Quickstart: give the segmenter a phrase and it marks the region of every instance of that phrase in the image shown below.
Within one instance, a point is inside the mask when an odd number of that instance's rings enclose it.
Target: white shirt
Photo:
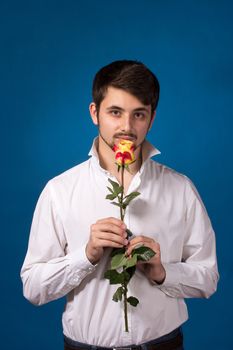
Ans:
[[[104,272],[108,269],[110,249],[106,249],[104,256],[99,264],[93,266],[86,257],[85,249],[90,233],[90,226],[100,218],[113,217],[119,218],[119,209],[104,198],[108,193],[108,178],[115,180],[108,172],[100,167],[95,142],[90,152],[91,158],[85,162],[67,171],[48,182],[38,201],[32,223],[28,251],[21,272],[24,289],[24,296],[34,304],[40,305],[67,295],[67,302],[63,317],[63,331],[66,336],[79,342],[106,347],[123,346],[142,343],[154,339],[170,332],[187,320],[188,316],[184,298],[195,297],[209,297],[216,289],[218,278],[214,232],[203,204],[195,188],[188,178],[149,158],[159,152],[146,141],[143,146],[143,165],[131,182],[128,193],[138,190],[141,194],[131,202],[126,211],[125,222],[128,228],[136,235],[145,235],[153,238],[160,243],[162,262],[166,271],[166,279],[162,285],[151,283],[138,269],[129,284],[129,294],[138,298],[140,302],[136,308],[129,305],[129,332],[124,332],[124,321],[122,304],[111,299],[118,285],[110,285],[108,280],[103,277]]]

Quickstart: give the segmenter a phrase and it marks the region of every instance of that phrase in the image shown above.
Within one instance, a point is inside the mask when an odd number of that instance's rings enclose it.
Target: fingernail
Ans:
[[[128,244],[128,240],[126,238],[124,241],[125,246],[126,245]]]

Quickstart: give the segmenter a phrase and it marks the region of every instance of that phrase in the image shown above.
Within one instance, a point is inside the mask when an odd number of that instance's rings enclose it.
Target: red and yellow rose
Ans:
[[[120,142],[116,145],[113,146],[113,150],[115,153],[115,159],[118,166],[127,166],[135,161],[135,157],[134,153],[135,147],[132,141],[128,140],[120,140]]]

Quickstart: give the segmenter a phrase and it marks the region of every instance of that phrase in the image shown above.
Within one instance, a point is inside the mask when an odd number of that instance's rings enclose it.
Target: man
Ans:
[[[67,295],[67,302],[63,317],[63,325],[65,349],[119,348],[160,349],[178,350],[183,349],[181,326],[188,318],[184,297],[209,297],[216,289],[218,278],[214,232],[203,204],[195,188],[189,179],[150,159],[159,152],[144,139],[152,126],[159,97],[159,83],[154,74],[141,62],[124,60],[111,63],[98,72],[93,82],[93,101],[90,105],[90,113],[94,124],[98,126],[99,136],[95,139],[90,154],[91,158],[48,182],[39,199],[33,218],[28,250],[21,273],[25,297],[35,304],[40,305]],[[129,285],[129,290],[140,301],[137,307],[129,306],[129,332],[125,332],[123,318],[123,305],[113,302],[112,297],[116,287],[103,277],[109,265],[109,258],[112,248],[126,247],[128,256],[140,244],[152,249],[156,254],[147,262],[139,265]],[[121,139],[133,141],[136,161],[128,167],[130,172],[124,171],[125,194],[137,190],[142,194],[131,202],[126,213],[124,223],[119,219],[119,208],[110,204],[105,198],[107,193],[108,178],[121,183],[114,156],[113,146],[118,144]],[[127,239],[126,228],[135,234],[131,240]]]

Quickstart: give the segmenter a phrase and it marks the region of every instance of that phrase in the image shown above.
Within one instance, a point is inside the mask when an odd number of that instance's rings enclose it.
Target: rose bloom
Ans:
[[[133,142],[129,140],[120,140],[120,142],[116,145],[113,146],[113,150],[115,153],[115,158],[117,165],[121,166],[128,165],[134,162],[135,160],[134,150],[135,148]]]

